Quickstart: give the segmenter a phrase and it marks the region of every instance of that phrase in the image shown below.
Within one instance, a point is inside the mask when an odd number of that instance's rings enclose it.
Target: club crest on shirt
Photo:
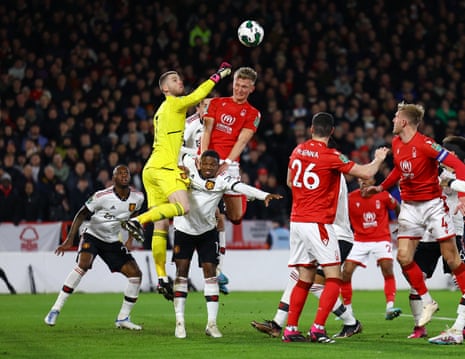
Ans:
[[[184,180],[186,180],[188,177],[186,173],[182,172],[180,172],[180,177]]]
[[[129,211],[132,212],[136,209],[136,203],[130,203],[129,206]]]
[[[205,183],[205,188],[208,190],[213,190],[215,186],[215,182],[210,180],[207,180]]]

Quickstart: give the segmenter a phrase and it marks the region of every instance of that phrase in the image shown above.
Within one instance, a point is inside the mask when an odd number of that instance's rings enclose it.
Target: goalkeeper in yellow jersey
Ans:
[[[143,225],[150,222],[155,222],[152,238],[152,252],[158,279],[158,291],[169,300],[173,299],[172,286],[169,282],[165,267],[166,261],[166,248],[168,233],[169,219],[176,216],[181,216],[188,213],[189,207],[187,192],[189,181],[183,170],[178,167],[178,159],[183,140],[187,110],[198,103],[209,94],[216,84],[231,73],[231,67],[229,63],[223,62],[217,72],[188,95],[184,95],[184,86],[180,75],[175,71],[169,71],[162,74],[159,80],[159,86],[166,98],[153,117],[154,129],[154,140],[152,153],[145,165],[143,171],[143,183],[147,194],[148,210],[140,215],[122,223],[123,228],[127,229],[137,240],[144,241]]]

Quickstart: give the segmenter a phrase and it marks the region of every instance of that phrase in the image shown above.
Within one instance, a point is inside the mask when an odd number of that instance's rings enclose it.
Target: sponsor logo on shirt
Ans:
[[[232,116],[228,114],[222,114],[220,118],[221,122],[222,123],[226,125],[231,126],[235,123],[236,120],[235,117]],[[241,114],[242,116],[242,113]]]
[[[362,225],[364,229],[375,227],[379,226],[376,220],[376,214],[372,212],[364,212],[363,214],[363,218],[364,222],[363,221]]]
[[[219,123],[217,124],[216,125],[216,129],[219,131],[229,134],[229,135],[232,134],[232,128],[229,126],[222,124],[223,123]]]
[[[403,177],[406,178],[413,178],[415,174],[411,173],[412,169],[412,163],[408,160],[404,160],[400,162],[400,167],[403,173]]]

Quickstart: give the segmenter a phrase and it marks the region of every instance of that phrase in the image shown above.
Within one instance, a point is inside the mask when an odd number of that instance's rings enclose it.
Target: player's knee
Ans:
[[[404,266],[407,265],[413,261],[413,259],[411,255],[405,250],[400,250],[399,248],[397,255],[397,261],[398,261],[400,265]]]
[[[241,224],[242,220],[242,217],[238,219],[230,219],[230,220],[234,225],[238,225]]]
[[[241,224],[243,217],[241,214],[227,214],[227,217],[229,221],[235,225],[237,225]]]

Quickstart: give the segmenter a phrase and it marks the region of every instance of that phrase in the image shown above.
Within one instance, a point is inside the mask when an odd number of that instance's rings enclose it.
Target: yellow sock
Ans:
[[[166,263],[167,241],[168,236],[168,232],[163,230],[154,230],[152,237],[152,253],[158,278],[163,277],[167,277],[166,268],[165,269]]]
[[[172,218],[176,216],[180,216],[184,215],[185,211],[183,207],[180,203],[167,203],[152,208],[138,216],[137,218],[141,224],[145,224],[151,222],[156,222],[163,219],[167,219]]]

